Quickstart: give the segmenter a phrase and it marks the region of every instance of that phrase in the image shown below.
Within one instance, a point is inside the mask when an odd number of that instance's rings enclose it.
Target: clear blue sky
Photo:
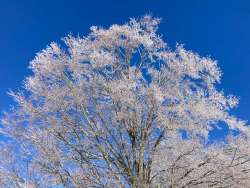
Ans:
[[[87,34],[91,25],[99,25],[108,26],[113,23],[122,23],[127,21],[129,17],[136,17],[141,16],[146,13],[150,13],[163,19],[159,31],[172,48],[177,43],[184,43],[186,48],[195,51],[202,55],[208,55],[218,60],[220,66],[224,73],[221,86],[227,94],[231,93],[240,96],[240,107],[233,113],[244,119],[250,120],[250,82],[249,78],[250,72],[250,1],[248,0],[145,0],[52,0],[0,0],[0,107],[1,111],[7,109],[10,104],[13,104],[11,98],[7,96],[6,92],[10,89],[15,89],[20,88],[23,78],[31,73],[27,68],[28,64],[34,57],[37,52],[44,48],[52,41],[59,41],[61,37],[65,36],[70,33],[83,35]]]

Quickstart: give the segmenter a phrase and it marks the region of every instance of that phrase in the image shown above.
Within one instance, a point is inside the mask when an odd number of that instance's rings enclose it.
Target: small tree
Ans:
[[[30,161],[30,167],[40,183],[34,183],[34,186],[46,187],[43,183],[68,187],[219,187],[245,187],[250,184],[249,173],[250,168],[249,159],[248,129],[243,121],[239,120],[228,113],[230,109],[236,106],[238,102],[234,96],[226,96],[215,88],[215,84],[220,82],[221,73],[216,62],[209,58],[202,57],[179,46],[173,52],[168,48],[160,36],[156,34],[157,28],[160,20],[147,16],[139,20],[133,19],[123,25],[113,25],[108,29],[100,28],[93,26],[89,35],[83,38],[70,36],[63,39],[67,48],[61,48],[58,44],[54,43],[38,54],[30,64],[33,74],[25,80],[24,90],[20,92],[11,92],[18,105],[10,112],[6,114],[3,120],[5,125],[4,131],[20,144],[23,154],[29,156]],[[224,143],[208,144],[208,138],[209,132],[222,123],[238,132],[237,136],[231,136]]]

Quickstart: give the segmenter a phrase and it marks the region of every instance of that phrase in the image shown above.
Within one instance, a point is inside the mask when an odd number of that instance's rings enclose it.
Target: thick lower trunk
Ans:
[[[133,167],[134,171],[133,177],[131,177],[132,183],[131,181],[132,188],[148,188],[150,187],[149,183],[150,177],[150,167],[151,165],[145,161],[145,151],[146,139],[147,139],[145,130],[143,129],[141,132],[140,136],[136,136],[137,135],[136,131],[132,129],[132,130],[129,131],[129,135],[131,140],[132,150],[133,153],[132,154],[134,163]]]
[[[146,181],[140,180],[139,179],[133,183],[132,188],[149,188],[150,187],[149,183],[144,182]]]

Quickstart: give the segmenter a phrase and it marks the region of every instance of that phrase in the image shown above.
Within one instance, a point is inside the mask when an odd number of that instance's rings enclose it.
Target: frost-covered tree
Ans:
[[[221,72],[215,61],[186,50],[179,44],[175,50],[171,50],[156,32],[160,20],[146,16],[141,19],[132,19],[124,25],[113,25],[107,29],[93,26],[89,35],[85,37],[78,37],[68,36],[63,39],[63,48],[54,42],[44,50],[40,52],[30,64],[33,74],[25,79],[23,91],[10,93],[18,103],[11,112],[6,113],[3,120],[4,130],[20,147],[20,158],[29,158],[29,164],[34,181],[30,181],[33,187],[61,186],[70,187],[164,187],[172,188],[201,187],[247,187],[250,182],[249,176],[250,164],[249,129],[244,122],[229,114],[230,109],[237,106],[238,100],[233,95],[226,96],[214,86],[220,82]],[[236,130],[237,135],[231,135],[222,143],[209,144],[209,132],[221,124],[226,124],[230,130]],[[23,182],[29,179],[30,174],[24,170],[20,175]],[[9,168],[2,168],[2,173],[7,173]]]

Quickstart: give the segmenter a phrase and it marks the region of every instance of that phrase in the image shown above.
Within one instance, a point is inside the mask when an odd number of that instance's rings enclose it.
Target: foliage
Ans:
[[[250,182],[248,175],[250,166],[249,161],[249,154],[250,150],[248,142],[249,130],[244,122],[229,114],[230,109],[238,105],[238,99],[232,95],[226,96],[215,88],[220,81],[222,74],[215,61],[207,57],[202,57],[178,45],[175,50],[171,50],[156,32],[160,21],[147,15],[140,19],[132,19],[124,25],[113,25],[107,29],[93,26],[89,35],[85,37],[78,37],[68,36],[63,39],[66,48],[62,48],[54,42],[44,50],[40,52],[30,64],[33,75],[28,77],[25,82],[23,91],[10,93],[18,103],[11,112],[6,113],[3,122],[5,126],[4,131],[21,146],[21,157],[29,157],[30,172],[25,174],[16,173],[26,182],[31,187],[48,187],[48,185],[61,185],[65,187],[212,187],[246,187]],[[220,123],[224,123],[231,129],[237,130],[239,134],[235,136],[228,136],[227,141],[223,143],[209,144],[209,132],[217,127]],[[8,173],[11,168],[5,167],[2,174]],[[6,182],[11,180],[7,178]]]

